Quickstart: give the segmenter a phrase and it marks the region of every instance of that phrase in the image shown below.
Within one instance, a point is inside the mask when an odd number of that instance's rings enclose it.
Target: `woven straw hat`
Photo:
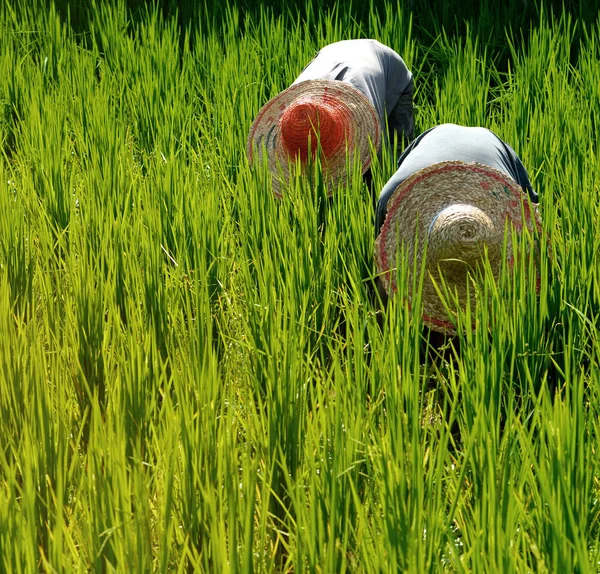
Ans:
[[[375,256],[377,271],[388,296],[397,290],[395,269],[397,247],[403,245],[409,262],[408,270],[407,298],[411,298],[413,259],[416,255],[417,266],[420,270],[424,248],[427,241],[427,251],[422,295],[424,324],[439,332],[454,334],[455,330],[437,293],[434,282],[440,287],[442,276],[452,293],[457,293],[459,303],[467,300],[468,272],[475,269],[484,256],[485,250],[495,277],[500,273],[506,220],[520,233],[524,224],[528,229],[541,228],[541,221],[537,209],[531,210],[526,196],[516,182],[504,173],[483,164],[449,161],[435,164],[416,172],[397,187],[388,201],[386,218],[375,244]],[[509,232],[507,250],[508,264],[512,266],[512,248]]]
[[[269,169],[273,176],[273,189],[276,195],[281,196],[283,186],[289,181],[290,167],[298,157],[303,170],[310,156],[315,157],[318,139],[320,144],[322,170],[327,191],[330,196],[333,188],[347,180],[346,165],[346,152],[352,157],[355,152],[359,155],[363,173],[369,168],[371,160],[369,139],[378,151],[381,138],[381,126],[376,110],[369,100],[357,89],[345,82],[329,80],[308,80],[291,86],[272,99],[260,110],[251,127],[247,141],[247,152],[250,162],[262,159],[263,147],[266,151]]]

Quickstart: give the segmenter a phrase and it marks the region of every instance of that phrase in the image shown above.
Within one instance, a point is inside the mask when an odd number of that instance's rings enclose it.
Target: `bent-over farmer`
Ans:
[[[316,155],[317,139],[320,146],[324,181],[329,195],[337,185],[346,181],[346,152],[360,156],[363,175],[369,170],[371,161],[370,142],[379,153],[396,140],[399,147],[407,143],[413,135],[414,125],[412,97],[413,91],[412,75],[402,59],[395,51],[374,39],[343,40],[324,47],[304,69],[292,85],[265,104],[252,124],[247,142],[247,154],[251,162],[262,159],[263,149],[267,155],[269,169],[273,176],[273,190],[278,196],[289,179],[290,164],[299,159],[302,168]]]
[[[441,288],[443,277],[452,294],[458,294],[459,302],[466,302],[468,273],[476,268],[486,253],[495,277],[501,269],[506,220],[519,232],[525,227],[540,230],[541,223],[537,208],[538,196],[532,188],[526,169],[513,149],[488,129],[445,124],[423,132],[400,156],[397,170],[382,190],[377,205],[375,258],[380,289],[390,296],[397,290],[396,272],[397,248],[403,244],[408,261],[408,283],[405,289],[406,297],[411,300],[412,279],[410,275],[415,257],[419,270],[427,243],[425,274],[422,295],[424,325],[443,333],[454,333],[455,329],[438,295],[434,284]],[[509,234],[506,255],[512,265],[512,251]]]

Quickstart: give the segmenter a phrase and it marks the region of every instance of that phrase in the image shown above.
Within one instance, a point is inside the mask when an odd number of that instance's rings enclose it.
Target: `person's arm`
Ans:
[[[509,160],[511,170],[514,174],[517,182],[520,185],[524,192],[528,194],[533,203],[539,203],[539,195],[533,190],[527,171],[519,157],[510,145],[505,142],[502,142]]]
[[[408,146],[413,137],[414,133],[413,82],[412,77],[410,82],[405,90],[400,96],[396,104],[388,116],[388,122],[389,140],[392,145],[394,141],[394,137],[397,137],[397,142],[398,156],[400,156],[404,147]]]

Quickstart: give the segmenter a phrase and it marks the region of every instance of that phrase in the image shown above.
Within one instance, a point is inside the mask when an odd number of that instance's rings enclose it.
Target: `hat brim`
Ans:
[[[378,152],[381,141],[381,126],[376,110],[364,94],[346,82],[330,80],[307,80],[291,86],[274,97],[261,108],[252,125],[247,140],[247,153],[250,163],[262,160],[264,152],[267,156],[268,168],[272,175],[274,194],[281,196],[283,187],[289,182],[290,172],[297,159],[285,153],[282,143],[280,124],[281,117],[289,105],[301,98],[319,100],[335,99],[346,126],[346,145],[321,162],[324,182],[329,196],[338,184],[344,184],[348,178],[346,167],[347,157],[352,158],[356,153],[360,160],[363,174],[369,169],[371,162],[371,144]]]
[[[457,161],[448,161],[432,165],[417,172],[398,185],[387,204],[387,215],[375,244],[375,258],[377,273],[387,294],[392,296],[397,290],[397,249],[402,246],[409,263],[407,271],[409,277],[416,257],[417,269],[420,269],[430,227],[436,216],[448,207],[458,204],[466,204],[480,209],[492,221],[495,235],[492,239],[498,246],[497,253],[502,253],[506,222],[511,224],[519,234],[524,225],[532,231],[534,227],[541,230],[541,221],[536,207],[531,209],[526,195],[518,184],[506,174],[487,165]],[[426,257],[422,296],[423,310],[423,322],[434,330],[451,334],[455,333],[454,325],[449,319],[446,307],[439,298],[435,283],[439,286],[442,279],[463,305],[466,299],[468,287],[466,281],[456,282],[441,273],[437,262],[429,262]],[[512,248],[509,233],[506,252],[508,266],[512,264]],[[503,262],[497,260],[492,263],[492,270],[496,277]],[[412,303],[412,279],[405,288],[408,301]],[[456,260],[460,260],[461,253],[455,253]]]

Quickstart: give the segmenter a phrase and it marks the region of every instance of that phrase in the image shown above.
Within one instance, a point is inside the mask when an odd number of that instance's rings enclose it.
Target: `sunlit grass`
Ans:
[[[0,436],[0,571],[24,571],[382,572],[386,571],[597,572],[600,535],[600,460],[597,453],[600,407],[600,297],[598,203],[600,100],[600,28],[575,17],[542,15],[529,32],[521,32],[522,15],[514,6],[507,12],[515,26],[501,28],[492,9],[455,33],[430,14],[374,5],[318,11],[243,11],[231,3],[199,16],[185,32],[159,9],[94,2],[75,30],[51,4],[15,2],[0,7]],[[417,130],[445,122],[488,126],[518,150],[540,195],[543,223],[539,294],[527,252],[535,238],[525,237],[514,273],[507,269],[496,284],[485,269],[473,293],[480,302],[473,315],[459,314],[458,325],[477,324],[441,351],[429,348],[420,323],[418,295],[410,308],[401,297],[410,263],[399,258],[400,293],[383,313],[374,286],[373,200],[353,163],[351,182],[328,199],[322,186],[296,177],[281,200],[274,198],[265,169],[249,169],[245,154],[246,133],[261,104],[291,83],[322,44],[349,37],[374,37],[398,50],[415,74]],[[375,189],[381,189],[394,168],[387,157],[373,166]]]

